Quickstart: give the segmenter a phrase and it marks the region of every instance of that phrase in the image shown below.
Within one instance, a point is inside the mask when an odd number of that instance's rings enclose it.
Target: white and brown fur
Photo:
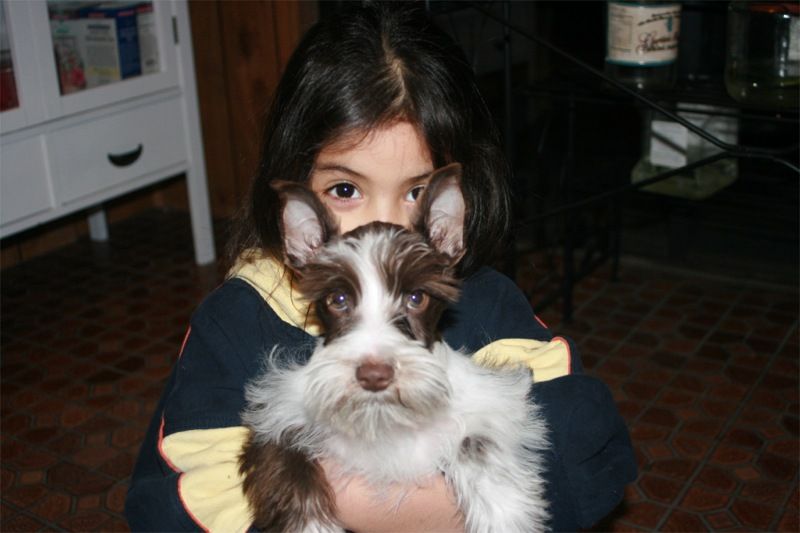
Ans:
[[[344,474],[365,477],[378,493],[394,484],[410,485],[440,471],[452,488],[469,532],[522,532],[544,530],[548,516],[544,493],[540,452],[546,445],[546,427],[527,397],[530,384],[530,371],[518,369],[490,370],[474,364],[469,357],[444,344],[436,328],[443,309],[458,297],[458,283],[452,269],[463,253],[464,200],[460,188],[460,165],[454,164],[434,172],[419,202],[413,231],[389,223],[374,222],[340,236],[331,215],[314,194],[302,185],[285,182],[275,185],[283,202],[283,232],[288,263],[298,277],[298,289],[313,302],[325,332],[307,365],[281,363],[277,348],[268,359],[268,371],[247,388],[248,407],[242,421],[252,430],[239,462],[256,527],[269,531],[342,531],[336,523],[334,493],[317,460],[326,457],[339,464]]]

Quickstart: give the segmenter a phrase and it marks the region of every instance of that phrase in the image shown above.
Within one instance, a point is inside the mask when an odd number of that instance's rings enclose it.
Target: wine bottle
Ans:
[[[606,73],[628,86],[644,91],[669,89],[674,83],[676,79],[681,10],[681,3],[658,1],[642,1],[636,2],[615,0],[607,2],[607,22]]]

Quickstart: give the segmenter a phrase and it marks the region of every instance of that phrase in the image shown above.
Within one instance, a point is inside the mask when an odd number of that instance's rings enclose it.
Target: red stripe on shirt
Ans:
[[[162,444],[163,444],[165,420],[162,416],[159,432],[158,445],[159,454],[166,464],[174,471],[180,474],[177,480],[177,489],[178,497],[186,513],[196,524],[200,528],[205,532],[209,532],[211,530],[203,525],[201,521],[192,513],[183,496],[181,483],[184,476],[183,472],[171,462],[164,452]]]
[[[566,347],[568,356],[568,375],[572,374],[572,358],[570,345],[568,341],[564,338],[560,336],[556,336],[553,340],[558,340],[564,343]]]
[[[158,441],[157,445],[159,453],[162,459],[173,471],[178,472],[182,472],[179,468],[174,465],[163,451],[163,444],[164,434],[165,420],[162,414],[161,421],[159,432]]]
[[[183,354],[186,345],[190,335],[191,331],[191,326],[189,326],[183,339],[181,347],[179,352],[178,359],[180,359]]]
[[[182,492],[182,487],[181,482],[183,478],[182,474],[178,479],[178,483],[177,485],[179,498],[186,512],[189,516],[197,525],[203,531],[207,533],[211,530],[203,524],[191,511],[189,507],[186,503],[183,497]]]

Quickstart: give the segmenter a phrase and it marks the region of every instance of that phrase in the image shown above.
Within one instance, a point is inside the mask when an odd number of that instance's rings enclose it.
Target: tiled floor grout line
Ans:
[[[675,285],[667,291],[664,294],[656,303],[652,305],[648,311],[630,331],[622,338],[614,344],[612,348],[604,355],[597,360],[594,366],[595,368],[599,367],[611,358],[614,351],[625,345],[634,332],[639,329],[640,325],[653,316],[668,300],[678,289],[681,285]],[[625,421],[629,428],[634,426],[647,410],[648,408],[653,406],[660,393],[643,404],[642,411],[630,421]],[[574,316],[579,317],[582,309],[600,296],[599,292],[590,299],[583,303],[575,311]],[[615,283],[620,283],[616,281],[609,280],[607,287],[613,287]],[[641,478],[642,472],[640,468],[636,482]],[[670,513],[665,513],[662,521],[667,519]],[[624,274],[620,273],[620,277]]]
[[[794,491],[790,489],[787,495],[781,504],[778,508],[781,511],[785,512],[790,501],[795,495]],[[784,513],[778,512],[767,530],[768,531],[776,531],[778,525],[779,525]],[[792,482],[792,487],[796,486],[800,479],[800,473],[796,472],[794,478]]]
[[[85,401],[79,402],[65,398],[54,392],[47,392],[39,400],[49,399],[54,400],[60,400],[70,404],[85,405]],[[115,392],[115,398],[133,401],[143,401],[142,397],[133,395],[130,393],[125,393]],[[16,414],[26,416],[32,419],[36,419],[36,413],[31,411],[29,407],[14,410]],[[35,444],[23,443],[35,446],[43,446],[51,442],[57,438],[55,434],[51,439]],[[109,415],[110,418],[113,418],[127,424],[129,420],[116,415]],[[32,405],[35,406],[42,402],[38,401]],[[160,380],[165,383],[167,378]],[[77,428],[69,428],[72,431]],[[94,385],[89,386],[93,387]]]
[[[769,363],[763,366],[758,377],[748,389],[744,397],[739,400],[737,408],[732,414],[728,416],[725,423],[716,436],[712,441],[713,444],[703,457],[698,463],[698,466],[686,482],[676,498],[669,508],[670,513],[679,507],[677,502],[682,501],[686,494],[692,487],[701,470],[700,466],[708,462],[724,439],[724,435],[730,430],[746,405],[766,375],[773,359],[778,356],[780,350],[786,343],[793,330],[792,328],[785,334],[784,338],[776,350],[771,354]],[[655,530],[659,530],[664,524],[666,516],[660,522]],[[729,359],[723,367],[722,372],[731,364]],[[728,315],[735,305],[731,305],[725,314]],[[742,299],[744,293],[740,292],[737,303]],[[710,526],[709,529],[714,530]]]
[[[740,406],[736,413],[727,419],[727,423],[719,432],[714,445],[697,464],[689,478],[684,482],[681,490],[671,503],[666,506],[666,511],[653,531],[661,530],[674,512],[681,509],[680,503],[691,488],[708,460],[722,441],[722,437],[732,426],[750,395],[749,396],[741,400]],[[744,292],[739,290],[736,302],[728,306],[724,314],[720,316],[715,325],[707,331],[703,337],[695,341],[696,346],[700,347],[711,337],[735,306],[744,297]],[[664,295],[638,323],[643,323],[667,303],[670,297],[677,293],[681,286],[677,285]],[[642,412],[632,419],[628,426],[633,426],[637,424],[648,408],[658,404],[658,399],[666,392],[663,386],[657,394],[643,405]],[[595,366],[599,366],[612,357],[612,352],[627,343],[628,339],[632,334],[634,330],[618,342],[610,352],[598,360]],[[692,357],[697,357],[696,352],[688,355],[682,365],[674,369],[677,373],[686,366]],[[670,436],[677,434],[685,423],[682,421],[670,432]],[[765,366],[758,382],[762,380],[768,366]],[[783,346],[791,333],[791,329],[781,345]],[[727,361],[722,371],[731,363]],[[751,388],[750,393],[756,388],[755,383]],[[715,529],[709,526],[710,531]],[[637,325],[634,329],[639,329]],[[704,521],[701,515],[700,519]],[[791,494],[787,498],[791,498]]]
[[[21,514],[31,519],[42,526],[36,531],[54,531],[63,532],[67,530],[57,525],[49,520],[45,519],[25,508],[22,508],[12,502],[4,499],[3,504],[14,510],[16,514]],[[5,517],[6,521],[9,517]],[[47,529],[41,529],[43,528],[49,528]]]
[[[106,330],[116,332],[121,336],[132,338],[148,340],[149,342],[141,346],[134,351],[129,352],[129,355],[137,355],[154,345],[161,342],[166,342],[167,339],[150,338],[146,334],[130,333],[122,330],[117,326],[109,326]],[[48,351],[52,351],[52,341],[41,341],[37,340],[33,341],[28,340],[27,342],[32,346]],[[125,373],[125,371],[118,368],[111,363],[103,363],[97,362],[96,369],[112,370],[119,373]],[[83,360],[91,360],[96,354],[89,356],[76,356]],[[181,334],[185,333],[185,329],[188,328],[190,317],[186,318],[186,326]],[[177,360],[177,354],[180,348],[179,345],[175,347],[175,360]],[[124,353],[121,357],[125,357]]]
[[[722,437],[729,429],[738,416],[744,404],[749,397],[743,399],[735,414],[728,418],[727,423],[719,432],[714,445],[698,463],[690,477],[684,482],[681,490],[671,503],[655,528],[656,531],[660,530],[675,510],[680,509],[679,504],[691,488],[695,480],[710,457],[722,441]],[[726,311],[717,321],[713,328],[709,329],[704,336],[696,341],[696,346],[700,346],[710,338],[724,320],[731,312],[735,305],[734,303],[727,307]],[[655,406],[664,392],[664,387],[651,399],[645,403],[641,413],[632,419],[629,426],[633,426],[637,423],[649,407]],[[676,286],[663,297],[642,319],[640,323],[645,321],[667,302],[669,297],[676,293],[680,286]],[[697,357],[696,352],[689,355],[681,366],[675,369],[677,373],[685,367],[691,357]],[[615,345],[614,350],[625,344],[632,333],[622,339]],[[669,433],[674,436],[683,425],[683,420]],[[611,357],[611,352],[599,360],[596,366],[601,364]],[[758,382],[762,380],[769,365],[765,365]],[[784,346],[792,332],[791,328],[780,347]],[[737,303],[743,298],[744,292],[740,290],[736,302]],[[750,390],[750,395],[756,387],[755,383]],[[731,361],[727,361],[723,369],[727,367]],[[771,357],[775,356],[781,350],[777,350]]]
[[[30,443],[16,436],[10,436],[11,441],[18,443],[54,457],[59,461],[69,464],[76,464],[71,454],[54,452],[48,445],[55,441],[60,435],[54,434],[50,439],[37,443]],[[30,409],[35,406],[47,399],[60,400],[70,404],[85,405],[85,401],[78,402],[63,397],[56,392],[46,392],[33,405],[23,408],[15,408],[14,414],[25,416],[34,421],[38,415]],[[130,393],[124,393],[117,391],[115,397],[121,399],[137,402],[145,401],[141,396]],[[100,466],[93,467],[78,465],[96,474],[117,482],[122,481],[100,470]],[[122,374],[127,373],[109,364],[97,364],[97,370],[102,368],[116,371]],[[46,350],[52,347],[38,341],[28,341],[32,345]],[[130,425],[129,420],[109,413],[109,416],[123,423],[121,425]],[[67,430],[71,433],[80,433],[76,427]],[[177,360],[177,352],[180,347],[175,347],[175,360]],[[90,390],[96,385],[88,385]],[[122,453],[126,450],[118,448]],[[166,381],[166,377],[161,380]],[[154,341],[153,344],[160,341]],[[107,443],[112,446],[111,442]]]
[[[53,442],[64,433],[56,435],[50,439],[41,443],[30,443],[16,436],[6,436],[5,442],[11,441],[16,442],[29,448],[49,455],[62,462],[75,465],[112,480],[120,481],[112,475],[103,472],[99,469],[102,465],[95,467],[91,467],[75,463],[74,459],[71,455],[60,452],[55,452],[46,445]],[[75,428],[70,428],[70,432],[73,433]],[[125,451],[121,449],[119,451]]]
[[[773,353],[768,364],[764,368],[763,372],[751,390],[755,390],[757,386],[763,379],[767,371],[772,367],[793,334],[795,334],[796,330],[800,324],[800,320],[795,320],[794,324],[790,327],[782,342]],[[778,509],[785,511],[790,500],[794,495],[794,491],[790,489],[787,495]],[[769,527],[768,531],[775,531],[782,517],[782,513],[778,513]],[[800,472],[796,471],[792,483],[792,487],[796,486],[800,479]]]
[[[677,284],[665,292],[658,302],[652,305],[648,311],[630,331],[621,339],[602,357],[597,360],[595,367],[598,367],[612,357],[613,352],[626,344],[635,331],[638,331],[640,325],[650,318],[668,302],[669,298],[675,294],[682,285]],[[630,421],[625,421],[629,428],[634,426],[640,419],[648,409],[656,404],[658,398],[663,392],[663,387],[658,394],[643,404],[642,411]],[[668,508],[654,531],[658,531],[674,510],[674,503],[673,506]],[[711,334],[710,330],[697,345],[705,341]],[[637,478],[637,483],[643,473],[640,468]],[[613,287],[615,281],[610,281],[608,287]],[[678,429],[676,428],[669,432],[671,436]],[[591,299],[582,305],[581,308],[589,304]],[[700,466],[699,463],[695,470],[699,470]],[[600,295],[595,295],[592,299],[593,300]],[[677,497],[674,501],[681,501]],[[578,315],[580,307],[575,314]],[[621,520],[625,521],[624,516]]]
[[[722,439],[734,417],[732,415],[728,420],[726,425],[719,431],[712,441],[713,444],[703,457],[698,462],[691,474],[683,484],[683,486],[671,503],[667,507],[667,511],[657,525],[655,530],[659,532],[665,524],[669,517],[676,509],[680,509],[679,504],[685,497],[688,492],[693,486],[695,481],[705,465],[713,454]],[[730,304],[724,313],[719,318],[713,328],[709,328],[705,335],[697,341],[696,345],[699,349],[713,334],[717,330],[719,326],[730,314],[735,305],[742,300],[744,293],[740,288],[736,301]],[[686,421],[682,421],[673,429],[673,433],[679,432]],[[683,368],[688,362],[690,357],[698,357],[696,352],[686,358],[681,368]],[[654,401],[664,393],[664,388],[662,388],[654,399]],[[728,363],[727,361],[720,372],[723,372]],[[741,403],[736,415],[742,407]],[[703,391],[704,396],[707,391]],[[701,520],[705,521],[701,515]],[[710,526],[709,530],[714,530]],[[700,400],[697,397],[695,401]]]
[[[57,452],[49,447],[59,436],[54,435],[45,441],[32,443],[17,436],[11,436],[11,441],[54,458],[55,464],[62,463],[78,465],[86,470],[111,482],[113,487],[126,482],[125,478],[119,478],[102,470],[102,465],[92,466],[76,464],[72,453]],[[146,341],[134,350],[121,349],[120,361],[130,355],[144,356],[154,345],[168,340],[161,337],[152,337],[143,333],[132,333],[122,327],[122,323],[110,322],[102,325],[103,333],[116,334],[127,341],[132,338]],[[37,413],[32,409],[43,401],[54,400],[76,405],[86,405],[87,400],[95,396],[93,390],[97,384],[92,384],[85,381],[89,395],[79,400],[69,400],[60,393],[61,389],[42,393],[31,405],[13,410],[13,414],[23,416],[32,424],[37,418]],[[98,357],[103,351],[84,356],[76,352],[69,354],[76,361],[92,362],[92,372],[108,370],[118,373],[123,379],[134,374],[116,366],[113,362],[99,362]],[[4,504],[14,511],[14,516],[23,516],[32,520],[46,530],[66,531],[64,528],[46,519],[27,508],[23,508],[4,499]],[[20,335],[19,339],[24,341],[26,349],[41,350],[46,359],[53,351],[53,340],[44,341]],[[136,402],[144,402],[144,396],[135,392],[123,393],[116,389],[116,379],[114,385],[116,398]],[[192,309],[198,305],[203,296],[197,295],[189,307],[183,320],[186,326],[176,326],[176,330],[181,327],[187,327],[191,317]],[[75,316],[77,329],[96,324],[93,319],[80,316]],[[165,360],[169,357],[169,367],[173,365],[180,347],[179,339],[175,344],[173,355],[165,354]],[[73,496],[67,516],[74,515],[77,511],[78,499]],[[105,440],[104,445],[113,446],[121,453],[130,453],[127,449],[114,446],[110,440]],[[124,417],[108,414],[113,418],[121,422],[121,426],[130,425]],[[99,512],[111,520],[115,515],[108,513],[104,505]],[[151,272],[137,272],[142,276],[149,279],[158,276]],[[21,475],[24,471],[8,466],[15,477]],[[71,427],[66,433],[76,433],[81,434],[80,430]],[[45,500],[46,494],[36,500],[36,506]],[[79,376],[74,381],[82,381]],[[71,379],[68,374],[63,377]],[[210,291],[202,290],[204,294]],[[199,282],[194,285],[203,285]],[[113,275],[126,275],[118,273]]]
[[[96,467],[91,467],[77,464],[70,455],[62,453],[56,453],[43,445],[27,443],[15,436],[11,436],[12,440],[41,452],[49,454],[57,459],[57,464],[60,463],[75,465],[88,471],[112,481],[109,490],[114,486],[127,480],[125,478],[121,479],[100,470],[100,466]],[[34,517],[37,521],[49,523],[50,521],[35,514],[26,508],[21,508],[4,498],[2,503],[15,507],[18,512],[21,512],[27,516]],[[77,498],[71,502],[70,514],[72,514],[78,509],[72,509],[79,503]],[[42,501],[46,495],[44,495],[33,502],[32,506]],[[58,526],[53,526],[59,531],[65,531],[67,530]],[[42,483],[48,487],[46,476]],[[18,471],[14,468],[12,471],[17,475]],[[103,495],[107,495],[108,490]],[[51,465],[49,468],[55,465]]]
[[[653,316],[660,307],[674,294],[678,287],[674,287],[664,295],[658,303],[652,306],[650,310],[643,316],[639,322],[630,332],[617,342],[609,352],[597,361],[595,367],[598,367],[612,357],[612,353],[621,347],[627,344],[629,339],[633,334],[633,332],[639,329],[640,325]],[[656,398],[655,396],[644,404],[645,407],[652,407]],[[634,418],[629,425],[633,425],[643,414],[646,409],[642,409],[644,410]]]
[[[698,474],[703,463],[699,460],[690,479],[684,482],[682,490],[673,500],[672,504],[666,507],[666,511],[654,530],[658,531],[668,519],[677,506],[677,502],[681,501],[685,494],[691,486],[690,480],[693,480]],[[680,283],[665,293],[661,299],[655,304],[650,309],[642,318],[639,323],[643,323],[652,316],[668,302],[669,298],[676,294],[681,287]],[[635,426],[646,412],[650,408],[657,404],[658,400],[664,392],[664,387],[661,387],[658,393],[646,402],[643,403],[643,407],[640,413],[633,418],[628,424],[629,427]],[[715,325],[713,329],[709,329],[702,338],[696,341],[696,345],[699,346],[709,338],[713,333],[717,326]],[[629,334],[622,339],[615,345],[614,350],[626,344],[629,338],[633,333],[633,329]],[[683,423],[682,422],[669,432],[670,437],[678,432]],[[675,369],[676,373],[687,364],[693,354],[686,357],[686,361],[680,367]],[[611,352],[598,361],[597,366],[611,357]],[[640,469],[639,478],[641,478],[642,472]],[[726,314],[730,312],[731,307],[729,307]],[[638,330],[638,325],[634,329]]]
[[[771,355],[768,363],[763,367],[758,379],[754,383],[751,387],[747,397],[743,400],[742,405],[747,401],[752,394],[759,386],[781,352],[786,345],[794,331],[798,326],[798,319],[793,324],[788,330],[784,338]],[[778,512],[774,518],[767,531],[774,531],[783,516]],[[793,497],[794,493],[790,488],[787,495],[778,510],[785,510],[788,502]],[[792,488],[800,478],[800,474],[796,473],[791,486]],[[741,410],[741,407],[729,421],[730,423],[738,417]],[[742,486],[738,488],[739,492],[742,490]]]
[[[611,349],[604,355],[597,360],[594,366],[598,367],[609,359],[615,351],[625,344],[632,334],[634,330],[638,329],[639,325],[650,317],[655,311],[659,307],[665,302],[667,297],[675,291],[674,287],[671,291],[664,295],[660,301],[655,305],[640,319],[638,324],[632,328],[625,336],[615,343]],[[595,300],[600,297],[600,293],[596,292],[593,297],[583,303],[575,310],[574,314],[575,318],[580,316],[581,309],[590,305]],[[608,287],[614,287],[620,281],[608,280]],[[578,345],[579,351],[582,346]]]

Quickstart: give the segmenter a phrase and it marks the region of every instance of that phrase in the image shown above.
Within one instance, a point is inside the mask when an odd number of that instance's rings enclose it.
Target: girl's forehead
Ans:
[[[317,166],[333,161],[341,163],[388,164],[397,165],[430,166],[432,160],[430,151],[424,138],[417,127],[406,121],[397,121],[369,131],[359,130],[348,132],[340,136],[323,148],[316,157]]]

